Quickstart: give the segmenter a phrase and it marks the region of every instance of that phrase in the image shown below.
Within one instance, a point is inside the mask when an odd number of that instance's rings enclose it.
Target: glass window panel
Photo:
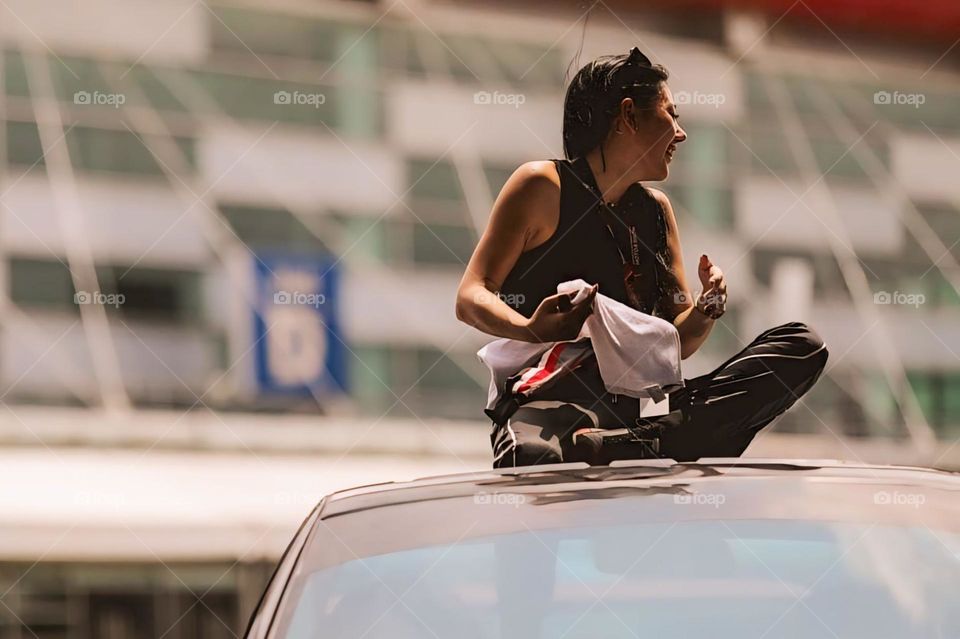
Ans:
[[[9,283],[11,300],[16,304],[28,307],[42,307],[60,310],[77,310],[73,300],[74,288],[69,271],[66,265],[58,261],[21,258],[12,258],[9,263]]]
[[[920,213],[945,245],[949,248],[956,259],[960,259],[960,210],[948,203],[922,203],[916,206]]]
[[[872,105],[876,116],[898,126],[928,133],[927,128],[955,133],[960,127],[956,115],[960,107],[960,98],[954,94],[932,91],[920,87],[910,90],[900,89],[881,89],[891,96],[889,102]],[[875,99],[870,95],[871,102]]]
[[[214,48],[249,55],[251,50],[258,54],[287,56],[328,61],[336,60],[337,45],[336,41],[339,30],[345,26],[335,22],[315,20],[297,16],[236,8],[218,7],[215,11],[215,17],[210,20]]]
[[[54,89],[60,101],[83,104],[82,94],[91,95],[95,93],[110,95],[117,93],[115,89],[109,84],[101,73],[96,62],[90,59],[70,57],[62,57],[58,60],[52,56],[47,56],[46,61],[53,79]]]
[[[671,165],[671,173],[688,180],[701,180],[726,181],[729,163],[728,151],[727,130],[722,126],[682,122],[689,138],[680,144]]]
[[[78,126],[69,130],[66,136],[71,158],[75,166],[86,170],[146,174],[163,174],[162,167],[139,138],[128,130],[109,130]],[[177,137],[175,141],[191,167],[195,167],[194,139]]]
[[[195,71],[194,76],[210,93],[218,104],[227,114],[236,118],[291,122],[318,125],[324,123],[337,129],[336,91],[334,87],[323,85],[311,85],[205,71]]]
[[[338,226],[340,234],[338,245],[343,247],[341,257],[348,263],[384,263],[392,257],[391,247],[388,243],[388,227],[387,222],[374,217],[338,213],[331,216]]]
[[[381,31],[381,65],[386,69],[403,71],[416,75],[425,75],[426,67],[421,57],[414,33],[407,29],[387,27]]]
[[[459,201],[463,200],[463,192],[455,168],[451,162],[442,159],[438,161],[415,159],[410,159],[407,163],[407,170],[408,182],[411,186],[409,196],[415,199],[420,198]]]
[[[924,103],[918,107],[908,107],[904,115],[922,127],[925,124],[935,130],[941,130],[946,132],[955,133],[960,129],[960,123],[957,116],[960,111],[960,92],[936,89],[932,91],[925,86],[922,92]]]
[[[115,293],[122,297],[119,306],[106,306],[107,312],[116,312],[125,316],[175,323],[196,323],[203,317],[201,286],[203,276],[200,272],[169,269],[117,266],[97,266],[97,273],[102,292],[106,294]]]
[[[821,171],[832,177],[842,177],[869,180],[866,172],[848,143],[834,138],[812,138],[811,142],[818,166]]]
[[[934,425],[939,422],[939,412],[937,409],[937,390],[935,381],[931,375],[925,372],[913,371],[908,371],[907,376],[909,382],[916,396],[922,411],[927,421]]]
[[[474,233],[469,227],[437,224],[415,224],[413,238],[413,260],[418,263],[465,265],[472,253],[475,243]]]
[[[420,380],[417,385],[421,390],[437,391],[452,390],[477,391],[480,387],[478,383],[454,361],[441,351],[435,348],[421,348],[416,351],[417,365],[417,376]]]
[[[138,267],[100,265],[95,268],[101,293],[105,295],[123,295],[105,305],[107,312],[130,316],[139,316],[154,320],[181,322],[196,322],[203,316],[201,286],[202,274],[192,271]],[[67,264],[58,261],[27,258],[11,258],[9,265],[10,296],[14,303],[29,307],[43,307],[51,310],[76,311],[77,307],[74,297],[75,290]]]
[[[441,43],[450,73],[459,81],[468,82],[475,82],[484,79],[484,64],[478,60],[477,49],[479,45],[476,38],[456,35],[441,36]],[[422,34],[422,37],[430,38],[434,36],[428,32]]]
[[[491,49],[505,74],[514,84],[545,87],[562,87],[566,63],[559,51],[535,44],[503,40],[496,40],[491,43]]]
[[[863,373],[864,389],[861,405],[867,415],[869,422],[878,425],[872,434],[877,435],[888,435],[896,431],[899,423],[900,409],[883,373],[872,369]]]
[[[350,382],[349,386],[351,394],[361,408],[370,413],[380,414],[395,401],[389,390],[395,386],[393,370],[393,358],[390,348],[380,345],[355,345],[351,347],[352,354],[348,358],[348,365]]]
[[[795,174],[798,170],[782,129],[761,127],[757,125],[751,125],[748,135],[739,137],[748,148],[743,150],[754,174],[783,176]]]
[[[28,166],[38,165],[42,167],[45,163],[43,156],[43,151],[37,126],[32,122],[6,121],[6,143],[7,159],[10,164],[16,164]]]
[[[515,166],[485,164],[483,168],[490,191],[491,197],[495,200],[506,182],[516,169]]]
[[[221,204],[219,208],[240,240],[252,248],[277,248],[315,252],[328,252],[324,243],[297,217],[290,211],[286,209],[227,204]]]
[[[774,625],[780,637],[820,636],[825,629],[842,638],[936,636],[942,627],[956,627],[951,589],[960,573],[956,556],[960,539],[952,531],[889,524],[761,519],[721,514],[693,522],[667,515],[645,503],[601,498],[571,500],[559,487],[555,493],[535,500],[516,494],[481,493],[497,520],[508,520],[514,527],[501,526],[495,534],[469,531],[466,504],[475,512],[478,492],[466,496],[444,494],[443,504],[425,504],[424,500],[381,508],[377,514],[388,531],[416,522],[434,534],[429,541],[411,540],[409,534],[389,546],[381,542],[369,550],[352,543],[347,553],[338,541],[352,533],[351,515],[334,517],[314,531],[289,588],[291,604],[276,621],[281,633],[292,639],[312,638],[332,627],[337,637],[362,636],[419,639],[442,636],[611,638],[648,637],[757,637]],[[556,510],[563,509],[570,524],[541,525],[537,517],[548,499]],[[810,593],[804,614],[786,615],[795,592]],[[877,560],[878,548],[893,549],[906,558],[898,563]],[[907,596],[926,605],[922,616],[898,602]],[[397,591],[411,593],[406,609],[394,605]],[[501,628],[534,628],[531,632],[500,634]],[[911,567],[920,565],[923,578],[912,578]],[[945,496],[937,495],[936,507],[946,508]],[[604,593],[603,607],[590,593]],[[462,632],[467,619],[471,633]]]
[[[934,300],[937,305],[948,306],[960,306],[960,295],[949,280],[948,281],[940,271],[934,270],[925,276],[931,278],[934,283],[933,290]]]
[[[960,430],[960,372],[950,372],[944,374],[944,417],[946,425],[952,426],[951,431]]]
[[[29,97],[29,87],[23,58],[19,51],[11,50],[7,50],[3,52],[4,60],[3,70],[5,91],[9,95],[14,96]]]
[[[776,263],[782,259],[801,259],[808,262],[814,274],[814,289],[817,294],[844,295],[848,295],[839,265],[832,254],[815,253],[793,249],[754,249],[751,253],[754,277],[759,282],[765,286],[770,286],[772,273]]]
[[[743,74],[743,85],[746,92],[747,103],[750,110],[760,113],[765,112],[774,112],[775,108],[766,88],[766,81],[762,74],[755,72],[747,72]]]
[[[152,70],[141,65],[137,65],[131,69],[129,76],[138,86],[152,106],[159,110],[186,111],[185,107],[156,75]]]
[[[685,183],[669,187],[668,191],[672,199],[676,204],[675,208],[691,215],[701,224],[710,229],[726,230],[734,228],[734,216],[733,195],[731,189],[724,187],[716,187],[701,183]]]
[[[384,129],[382,113],[382,102],[378,90],[356,85],[339,86],[332,96],[335,107],[333,120],[327,122],[328,125],[349,136],[366,138],[370,139],[377,138]]]

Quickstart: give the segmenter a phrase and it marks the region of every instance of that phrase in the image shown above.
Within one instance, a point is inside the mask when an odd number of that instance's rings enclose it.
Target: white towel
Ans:
[[[638,311],[598,292],[594,302],[594,312],[589,315],[576,339],[590,337],[606,391],[640,399],[644,416],[667,413],[667,403],[660,391],[683,385],[680,362],[680,339],[676,328],[669,322]],[[492,408],[507,379],[527,367],[535,365],[538,359],[558,342],[533,343],[509,339],[498,339],[484,346],[477,354],[481,361],[489,368],[491,375],[487,408]],[[583,299],[591,286],[581,279],[563,282],[557,287],[558,293],[573,293],[575,303]]]

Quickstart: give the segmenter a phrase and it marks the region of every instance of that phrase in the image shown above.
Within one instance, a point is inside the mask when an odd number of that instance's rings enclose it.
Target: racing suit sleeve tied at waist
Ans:
[[[589,315],[576,339],[562,342],[532,343],[509,339],[498,339],[478,350],[478,358],[490,369],[491,379],[485,412],[496,424],[502,424],[522,404],[537,399],[537,395],[594,357],[607,392],[638,399],[641,404],[641,416],[654,416],[668,413],[668,392],[683,386],[680,363],[680,339],[676,328],[669,322],[638,311],[609,297],[598,293],[594,301],[594,311]],[[591,286],[579,279],[558,284],[558,293],[575,293],[574,303],[580,302]]]

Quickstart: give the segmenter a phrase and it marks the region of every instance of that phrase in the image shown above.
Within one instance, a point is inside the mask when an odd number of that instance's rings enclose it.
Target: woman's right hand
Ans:
[[[543,300],[526,323],[526,328],[529,333],[530,342],[549,342],[575,340],[578,335],[585,321],[593,310],[593,304],[599,286],[594,285],[585,298],[576,304],[572,304],[573,294],[563,293],[550,296]]]

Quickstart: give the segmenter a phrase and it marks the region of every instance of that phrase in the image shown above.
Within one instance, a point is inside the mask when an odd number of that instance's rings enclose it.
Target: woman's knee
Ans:
[[[811,363],[822,369],[826,362],[829,354],[827,346],[818,332],[808,324],[804,322],[797,321],[783,324],[774,328],[771,332],[771,337],[777,340],[783,339],[789,346],[789,355],[803,359],[810,359]]]
[[[823,339],[815,329],[804,323],[798,322],[801,331],[802,339],[801,352],[811,360],[811,368],[815,368],[817,375],[825,366],[829,356],[829,351]]]
[[[527,466],[558,463],[563,462],[561,450],[559,443],[541,439],[530,439],[532,440],[518,441],[514,448],[515,460],[514,466]]]

